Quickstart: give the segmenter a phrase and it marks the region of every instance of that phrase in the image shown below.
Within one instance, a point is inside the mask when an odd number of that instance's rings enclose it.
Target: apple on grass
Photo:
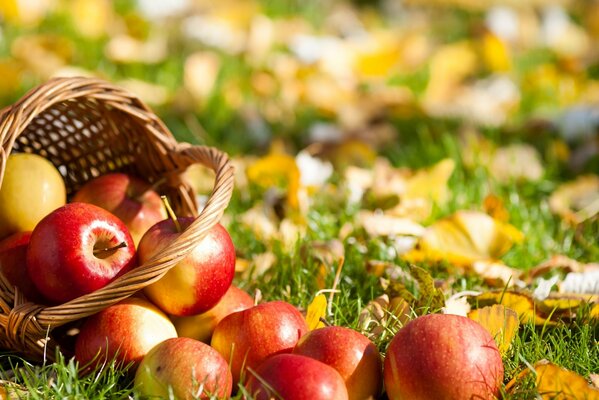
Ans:
[[[446,314],[431,314],[414,319],[399,330],[390,343],[384,363],[384,383],[390,400],[401,399],[423,400],[427,399],[450,400],[473,399],[494,399],[498,397],[504,371],[501,356],[493,338],[488,331],[475,321],[462,316]]]
[[[335,369],[313,358],[295,354],[278,354],[267,359],[255,369],[250,370],[248,382],[245,388],[247,393],[255,400],[269,400],[275,398],[289,400],[348,400],[348,393],[343,378]]]
[[[382,373],[382,359],[376,346],[366,337],[353,329],[337,326],[329,326],[310,331],[300,339],[294,349],[292,353],[313,358],[322,362],[336,369],[343,379],[347,388],[350,400],[363,400],[377,397],[381,393],[383,380]]]
[[[185,316],[196,315],[207,311],[216,305],[225,294],[231,285],[235,271],[235,250],[231,239],[225,228],[217,223],[207,234],[201,242],[181,261],[167,272],[160,280],[144,288],[144,294],[155,304],[168,314],[178,316]],[[139,263],[144,263],[173,242],[195,219],[188,217],[175,219],[166,219],[152,226],[141,239],[138,249]]]
[[[88,368],[92,369],[106,361],[116,360],[124,365],[131,363],[136,367],[142,359],[154,346],[163,341],[177,336],[174,326],[165,314],[148,301],[141,298],[134,297],[126,299],[91,316],[83,323],[75,342],[75,358],[84,369]]]
[[[123,173],[109,173],[92,179],[82,186],[74,195],[72,201],[94,204],[110,212],[123,221],[128,228],[136,247],[145,232],[156,223],[167,218],[163,204],[159,195],[150,184],[137,177]]]
[[[186,317],[171,317],[180,337],[186,337],[209,343],[216,325],[225,317],[231,313],[248,309],[254,305],[254,300],[248,293],[232,285],[218,303],[211,309],[199,315]]]
[[[87,203],[69,203],[53,211],[40,221],[32,232],[26,258],[27,270],[29,276],[42,295],[50,301],[56,303],[63,303],[101,288],[118,276],[132,268],[136,263],[136,256],[133,241],[125,225],[116,217],[102,208]]]
[[[16,153],[9,156],[6,162],[4,173],[0,183],[0,239],[17,232],[31,231],[44,216],[66,203],[66,188],[61,175],[51,162],[36,154]]]
[[[31,231],[26,231],[13,234],[0,241],[0,271],[12,285],[19,289],[27,300],[37,303],[43,303],[45,301],[29,277],[26,267],[26,254],[31,235]]]
[[[255,368],[268,357],[280,353],[291,353],[298,340],[309,330],[303,317],[293,305],[283,301],[272,301],[255,306],[248,309],[230,314],[218,323],[212,335],[211,344],[230,364],[234,387],[243,380],[246,368]]]
[[[138,367],[135,377],[135,384],[141,396],[167,398],[174,395],[174,398],[183,400],[217,398],[227,398],[231,395],[232,385],[232,377],[225,359],[215,350],[208,345],[194,339],[178,337],[166,340],[158,344],[147,353]]]

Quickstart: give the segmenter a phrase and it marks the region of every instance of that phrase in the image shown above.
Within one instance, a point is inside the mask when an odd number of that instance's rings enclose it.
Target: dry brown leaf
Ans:
[[[561,400],[574,400],[578,399],[595,400],[599,400],[599,389],[590,385],[584,377],[574,372],[558,366],[545,360],[536,363],[534,367],[536,374],[536,382],[537,390],[542,399]]]
[[[524,273],[523,277],[529,284],[532,280],[549,272],[557,272],[572,273],[570,272],[580,273],[599,270],[599,263],[582,263],[563,255],[554,255],[548,260],[543,262]]]
[[[577,224],[595,216],[599,213],[599,176],[595,175],[587,175],[579,177],[575,180],[561,185],[553,192],[549,199],[549,205],[552,212],[559,215],[570,223]]]
[[[489,331],[495,340],[502,355],[507,353],[511,345],[512,341],[519,329],[519,321],[518,314],[513,310],[502,305],[496,304],[471,311],[467,316],[476,321]]]
[[[388,294],[383,294],[369,302],[362,310],[359,315],[359,326],[361,331],[371,338],[376,338],[382,336],[388,329],[398,325],[402,326],[410,320],[413,316],[411,308],[407,301],[400,297],[395,297],[390,300]]]
[[[492,287],[511,287],[518,282],[522,272],[506,265],[500,261],[493,261],[481,260],[472,262],[472,268],[475,273],[482,277],[486,284]]]

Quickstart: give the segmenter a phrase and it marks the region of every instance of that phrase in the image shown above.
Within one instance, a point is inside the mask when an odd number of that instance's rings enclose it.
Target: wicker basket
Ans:
[[[32,90],[16,103],[0,112],[0,187],[9,153],[16,152],[36,153],[51,161],[63,175],[69,195],[91,178],[113,171],[131,172],[146,178],[150,183],[163,182],[158,188],[159,193],[167,195],[178,215],[192,215],[198,217],[171,245],[144,264],[113,281],[104,288],[57,306],[45,306],[31,303],[0,274],[0,347],[12,350],[33,359],[52,358],[57,342],[51,338],[53,329],[84,318],[126,298],[159,279],[201,241],[209,229],[219,221],[229,201],[233,188],[233,168],[226,154],[213,148],[178,143],[165,125],[135,96],[105,81],[87,78],[56,78]],[[193,192],[180,178],[188,166],[200,162],[216,172],[213,191],[204,208],[198,215]]]

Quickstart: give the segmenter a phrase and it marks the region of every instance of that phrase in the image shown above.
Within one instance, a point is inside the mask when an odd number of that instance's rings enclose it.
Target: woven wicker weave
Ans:
[[[8,156],[12,152],[36,153],[51,161],[63,175],[69,195],[92,178],[111,171],[123,171],[137,174],[152,183],[162,181],[158,188],[159,193],[167,195],[178,215],[194,215],[198,218],[169,246],[143,265],[120,277],[102,289],[60,305],[50,307],[26,302],[21,293],[0,274],[0,346],[33,358],[52,357],[56,343],[51,338],[53,329],[93,314],[133,294],[161,277],[203,239],[209,229],[217,223],[228,203],[233,189],[233,168],[226,154],[213,148],[177,143],[167,127],[135,96],[105,81],[87,78],[56,78],[32,90],[16,103],[0,112],[0,188]],[[192,190],[179,178],[190,164],[200,163],[214,170],[216,174],[213,191],[203,210],[198,215]]]

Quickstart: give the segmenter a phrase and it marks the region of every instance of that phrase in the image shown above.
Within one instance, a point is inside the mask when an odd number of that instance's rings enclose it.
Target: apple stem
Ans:
[[[162,195],[161,198],[166,209],[167,213],[173,222],[175,226],[178,233],[181,233],[182,231],[181,227],[179,223],[176,215],[171,206],[166,196]]]
[[[127,243],[124,241],[112,247],[111,247],[100,249],[94,249],[93,252],[94,256],[97,256],[103,253],[117,250],[121,248],[123,248],[127,247]]]

